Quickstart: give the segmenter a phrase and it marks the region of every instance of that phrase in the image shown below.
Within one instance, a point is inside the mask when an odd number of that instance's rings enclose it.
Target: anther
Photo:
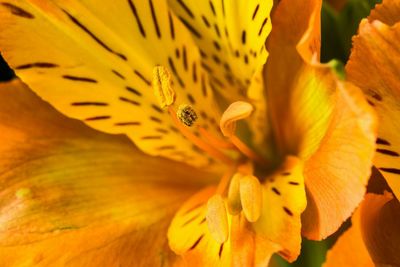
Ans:
[[[228,210],[230,214],[235,215],[239,214],[240,213],[242,209],[240,197],[240,181],[243,176],[241,173],[236,173],[231,179],[228,191],[227,204]]]
[[[157,66],[153,68],[153,77],[152,84],[154,92],[158,100],[161,107],[163,108],[169,106],[173,104],[175,100],[175,93],[171,85],[171,77],[170,73],[166,67],[162,66]]]
[[[261,214],[262,206],[262,190],[261,185],[259,181],[256,177],[249,175],[245,175],[240,180],[240,195],[241,203],[245,217],[250,222],[256,222],[259,218]]]
[[[229,228],[227,214],[225,205],[224,201],[221,196],[218,194],[213,196],[208,200],[206,217],[208,228],[212,237],[219,243],[221,244],[227,241],[229,234]]]
[[[198,117],[195,111],[190,105],[184,104],[182,105],[180,105],[177,112],[177,116],[181,122],[190,127],[194,124]]]

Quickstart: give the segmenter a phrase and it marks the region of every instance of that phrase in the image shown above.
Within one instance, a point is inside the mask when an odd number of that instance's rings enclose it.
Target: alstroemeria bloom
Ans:
[[[300,252],[301,234],[312,239],[321,239],[335,231],[361,201],[369,175],[375,146],[375,116],[358,87],[338,80],[329,66],[319,64],[319,30],[321,1],[282,0],[274,10],[271,24],[270,14],[273,1],[210,1],[200,3],[180,0],[160,1],[112,1],[38,0],[0,1],[0,49],[19,77],[37,94],[61,112],[103,132],[126,134],[144,153],[110,136],[92,132],[81,139],[53,115],[49,119],[43,110],[19,113],[19,107],[41,102],[31,96],[9,90],[4,93],[23,98],[14,104],[11,96],[4,97],[5,145],[4,152],[14,152],[1,163],[7,178],[3,192],[7,196],[2,203],[0,263],[84,266],[90,264],[97,266],[156,266],[169,263],[172,256],[160,248],[168,236],[169,247],[190,266],[264,266],[272,253],[278,252],[291,262]],[[196,187],[198,191],[176,210],[176,205]],[[165,222],[172,210],[176,212],[169,227]],[[56,131],[57,141],[46,138]],[[58,149],[62,149],[64,157],[58,157]],[[23,139],[29,142],[20,148]]]
[[[327,266],[337,266],[343,263],[357,262],[359,264],[351,266],[400,266],[400,260],[399,250],[400,244],[400,205],[399,201],[400,195],[400,126],[398,122],[400,114],[400,79],[399,75],[400,63],[400,0],[385,0],[372,11],[369,17],[361,22],[358,35],[354,38],[352,54],[346,68],[348,79],[360,87],[368,97],[368,101],[376,110],[379,118],[378,145],[377,151],[374,161],[376,167],[385,179],[393,192],[394,197],[388,193],[381,195],[368,194],[356,215],[352,218],[353,226],[339,240],[328,256]],[[352,248],[359,248],[347,253],[350,243]]]

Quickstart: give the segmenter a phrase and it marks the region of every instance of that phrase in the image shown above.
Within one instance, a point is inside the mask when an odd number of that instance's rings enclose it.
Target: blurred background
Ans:
[[[347,60],[351,49],[351,38],[357,31],[360,20],[368,16],[374,5],[382,0],[324,0],[322,11],[322,35],[321,62],[327,62],[333,59],[337,60],[338,71],[343,71],[343,67]],[[326,240],[319,242],[303,240],[302,253],[298,260],[292,264],[288,264],[278,256],[274,256],[271,266],[278,267],[300,266],[315,267],[321,266],[324,261],[327,250],[332,246],[339,235],[349,227],[350,222],[346,222],[338,232]],[[6,81],[12,78],[14,74],[0,55],[0,81]]]

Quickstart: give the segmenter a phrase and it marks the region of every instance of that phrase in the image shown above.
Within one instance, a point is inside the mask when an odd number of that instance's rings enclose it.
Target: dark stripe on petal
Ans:
[[[384,172],[395,174],[399,174],[400,176],[400,169],[394,168],[387,168],[383,167],[378,169]]]
[[[135,6],[132,0],[128,0],[129,5],[134,16],[142,36],[145,37],[146,37],[146,33],[145,32],[142,24],[138,14]]]
[[[169,66],[171,69],[176,78],[181,86],[182,87],[184,88],[185,86],[176,69],[172,58],[170,57],[168,57],[168,60]]]
[[[218,254],[219,258],[221,258],[224,246],[224,244],[223,242],[220,246],[219,253]]]
[[[98,116],[86,118],[85,121],[93,121],[102,120],[106,120],[111,118],[111,116],[110,116],[104,115],[106,116]]]
[[[140,138],[143,140],[157,140],[162,139],[162,136],[144,136]]]
[[[195,249],[200,242],[204,236],[204,234],[200,236],[190,248],[189,250],[191,250]]]
[[[202,37],[200,33],[191,25],[184,19],[183,18],[179,16],[178,18],[180,19],[183,24],[187,27],[190,32],[198,38],[201,39]]]
[[[390,146],[391,145],[389,141],[386,140],[381,138],[377,138],[376,143],[377,144],[383,145],[387,145]]]
[[[151,115],[150,120],[151,120],[158,123],[162,123],[162,120],[156,117],[152,116]]]
[[[190,16],[193,20],[195,17],[193,13],[189,8],[183,1],[184,0],[177,0],[178,3],[182,8],[189,16],[189,18]]]
[[[260,36],[262,33],[263,29],[267,22],[268,21],[268,17],[266,18],[265,18],[260,28],[258,35]]]
[[[119,101],[120,100],[124,102],[129,103],[136,106],[140,106],[140,103],[136,101],[123,97],[119,97]]]
[[[296,185],[296,186],[300,184],[300,183],[293,181],[289,181],[288,184],[292,185]]]
[[[127,86],[125,88],[130,92],[138,96],[142,96],[142,94],[137,90],[131,87]]]
[[[293,216],[293,212],[289,209],[287,207],[283,207],[283,209],[289,216]]]
[[[108,106],[108,103],[102,102],[74,102],[70,104],[73,106]]]
[[[151,82],[144,77],[144,75],[139,72],[140,71],[134,70],[134,73],[149,86],[151,85]]]
[[[281,195],[280,191],[276,188],[274,187],[272,187],[271,190],[277,195]]]
[[[211,0],[209,1],[210,7],[210,8],[214,16],[216,16],[216,12],[213,4]]]
[[[152,18],[156,32],[157,35],[159,39],[161,38],[161,34],[157,19],[155,11],[152,0],[149,0],[149,3],[151,11]]]
[[[171,37],[173,41],[175,38],[175,30],[173,21],[172,17],[171,12],[168,13],[169,18],[169,22]]]
[[[59,67],[59,65],[51,63],[43,62],[35,62],[37,63],[32,63],[21,65],[14,68],[19,70],[23,69],[38,68],[54,68]]]
[[[258,12],[259,8],[259,4],[258,3],[254,11],[252,16],[252,20],[254,20]]]
[[[380,148],[376,149],[377,152],[383,154],[390,156],[397,157],[399,157],[400,156],[398,152],[397,154],[397,152],[385,149],[378,149]]]
[[[131,122],[119,122],[113,124],[116,126],[138,126],[142,124],[139,122],[133,121]]]
[[[30,13],[19,7],[9,3],[4,3],[6,2],[0,4],[2,4],[2,5],[10,10],[12,14],[17,16],[30,19],[34,19],[35,18],[33,14]]]
[[[122,74],[115,70],[112,70],[113,73],[120,78],[124,80],[125,80],[125,78]]]
[[[127,59],[128,58],[124,55],[113,50],[101,40],[84,25],[76,18],[66,11],[67,10],[62,9],[63,11],[68,17],[71,21],[86,33],[96,42],[105,49],[109,52],[114,54],[126,61]]]
[[[81,77],[69,75],[65,75],[61,76],[65,79],[66,79],[74,81],[85,82],[93,83],[97,83],[97,80],[90,78],[85,77]]]

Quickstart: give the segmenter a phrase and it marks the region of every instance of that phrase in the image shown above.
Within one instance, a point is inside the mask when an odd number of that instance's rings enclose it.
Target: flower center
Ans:
[[[269,163],[254,151],[237,137],[235,133],[237,121],[246,118],[251,115],[253,108],[249,103],[241,101],[235,102],[230,105],[223,114],[220,121],[220,127],[222,134],[228,139],[224,140],[214,135],[202,127],[197,125],[196,121],[198,117],[195,110],[189,105],[184,103],[179,106],[177,111],[173,106],[175,102],[175,92],[172,87],[171,80],[171,76],[168,70],[162,66],[156,66],[153,71],[153,89],[161,107],[167,108],[173,122],[179,131],[192,143],[215,159],[223,163],[227,166],[227,170],[221,179],[218,185],[214,196],[209,199],[207,207],[207,222],[211,234],[217,242],[224,243],[228,238],[229,227],[228,218],[228,214],[235,215],[243,211],[244,216],[249,222],[253,222],[257,221],[261,213],[262,194],[261,185],[258,178],[253,175],[253,163],[257,163],[265,166]],[[224,150],[236,151],[236,157],[223,152]],[[195,135],[190,129],[190,127],[196,127],[200,135]]]

